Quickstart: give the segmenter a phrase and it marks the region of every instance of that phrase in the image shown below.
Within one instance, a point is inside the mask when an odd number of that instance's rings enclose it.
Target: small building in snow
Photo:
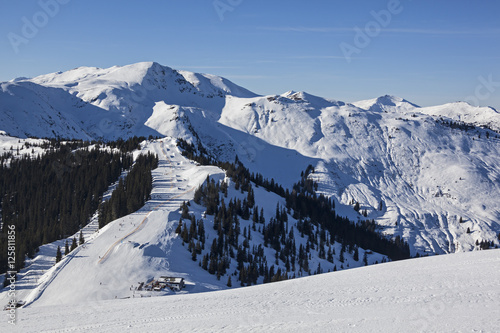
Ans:
[[[167,287],[171,289],[171,290],[175,290],[179,291],[183,289],[185,285],[184,282],[184,278],[178,277],[173,277],[161,276],[157,281],[160,287],[164,288]]]

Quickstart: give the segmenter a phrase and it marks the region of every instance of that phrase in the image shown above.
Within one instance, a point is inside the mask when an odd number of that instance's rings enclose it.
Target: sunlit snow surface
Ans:
[[[221,180],[225,176],[219,168],[199,166],[181,156],[173,138],[180,137],[193,141],[200,140],[216,157],[233,161],[236,155],[250,169],[289,187],[300,179],[300,173],[311,163],[315,168],[312,178],[319,183],[319,192],[336,198],[336,212],[353,220],[364,219],[348,204],[354,199],[379,226],[379,231],[390,236],[399,235],[409,242],[413,253],[447,253],[476,250],[475,242],[485,240],[498,242],[500,211],[500,142],[493,133],[482,129],[467,132],[443,126],[441,118],[500,129],[499,113],[490,108],[476,108],[464,103],[422,108],[400,98],[389,96],[348,104],[295,91],[273,96],[258,96],[219,77],[178,71],[151,62],[107,69],[85,68],[0,84],[0,151],[31,155],[43,153],[39,147],[23,148],[25,140],[6,136],[53,136],[108,139],[150,134],[170,137],[159,141],[143,143],[142,150],[156,152],[161,159],[159,168],[153,172],[154,186],[151,200],[139,211],[116,221],[97,232],[95,219],[84,231],[87,243],[53,266],[54,250],[62,241],[42,246],[39,254],[19,276],[17,298],[27,302],[27,307],[18,310],[18,325],[12,328],[21,332],[56,331],[135,332],[158,331],[343,331],[496,331],[499,326],[499,251],[495,250],[435,257],[373,266],[261,286],[227,290],[226,283],[198,267],[174,233],[180,216],[178,209],[183,200],[192,200],[194,190],[208,176]],[[161,275],[183,276],[188,286],[180,295],[169,292],[135,294],[133,286]],[[266,220],[272,216],[276,203],[284,200],[257,188],[258,201],[266,201]],[[0,331],[10,328],[6,318],[0,324]],[[0,296],[3,306],[8,298],[5,290]],[[199,219],[202,207],[192,207]],[[357,264],[347,257],[352,268]]]
[[[103,301],[69,306],[57,305],[26,308],[17,311],[18,320],[15,328],[9,325],[5,316],[0,325],[2,332],[12,328],[14,332],[254,332],[278,331],[283,332],[410,332],[424,331],[435,332],[496,332],[500,323],[500,250],[485,251],[438,256],[384,264],[275,283],[231,290],[207,293],[150,298]]]
[[[497,199],[500,195],[500,141],[496,133],[479,128],[484,125],[500,131],[500,114],[492,108],[472,106],[462,102],[422,108],[401,98],[387,95],[375,99],[349,103],[314,96],[304,92],[289,92],[279,95],[259,96],[220,77],[177,70],[151,62],[104,69],[81,67],[70,71],[0,83],[0,130],[14,136],[63,137],[116,139],[135,135],[180,137],[192,141],[200,140],[211,153],[221,160],[233,161],[236,155],[253,172],[259,172],[288,188],[300,179],[300,173],[311,163],[317,170],[312,176],[319,184],[319,192],[336,198],[338,213],[353,220],[365,218],[353,211],[351,201],[358,201],[363,211],[379,225],[379,231],[391,237],[400,236],[409,243],[412,254],[450,253],[474,250],[478,241],[498,242],[500,211]],[[475,130],[464,131],[441,124],[449,120],[465,122],[479,127]],[[378,210],[380,201],[384,203],[382,211]],[[5,143],[5,149],[10,149],[10,143]]]
[[[47,305],[89,303],[103,300],[172,295],[170,291],[136,292],[139,282],[148,282],[161,276],[177,276],[185,278],[187,286],[180,293],[194,293],[225,289],[228,277],[224,276],[219,280],[197,266],[202,254],[194,263],[181,238],[175,232],[180,217],[179,208],[183,201],[191,200],[195,189],[204,182],[208,175],[216,181],[224,179],[224,173],[220,168],[198,165],[182,156],[173,139],[167,138],[158,141],[144,142],[141,150],[154,152],[160,157],[159,167],[153,171],[153,189],[150,200],[139,211],[114,221],[98,231],[97,215],[82,231],[87,242],[75,250],[54,267],[54,262],[57,246],[64,247],[64,239],[41,246],[34,259],[28,259],[18,278],[16,295],[17,299],[26,302],[26,307]],[[309,268],[314,272],[320,264],[324,272],[332,271],[335,266],[338,270],[362,266],[365,249],[359,248],[359,261],[353,260],[353,254],[346,251],[343,262],[338,261],[342,245],[337,242],[332,247],[336,252],[333,263],[319,258],[318,249],[311,250]],[[284,199],[262,188],[255,187],[255,203],[263,209],[266,222],[272,218],[278,203],[284,208]],[[206,237],[205,254],[209,251],[212,240],[218,236],[213,229],[213,216],[204,216],[205,207],[191,203],[190,211],[196,218],[204,220]],[[302,238],[296,228],[296,220],[289,216],[288,228],[294,228],[296,246],[306,246],[306,238]],[[285,270],[284,262],[276,264],[273,259],[276,252],[271,247],[262,249],[270,264]],[[264,241],[260,231],[252,231],[249,247],[262,245]],[[243,199],[245,195],[236,190],[227,179],[229,183],[227,202],[233,198]],[[369,264],[383,261],[384,255],[369,252],[366,259]],[[5,305],[9,300],[8,288],[0,291],[0,302]],[[251,228],[252,221],[240,219],[240,227],[243,231]],[[236,272],[236,260],[231,260],[228,273]],[[289,272],[290,276],[309,275],[300,272],[297,265],[296,272]],[[239,286],[236,276],[232,276],[234,287]],[[261,276],[257,283],[264,282]]]
[[[223,174],[219,168],[199,166],[180,156],[173,139],[166,139],[155,142],[144,142],[142,151],[154,151],[160,158],[160,167],[153,172],[154,186],[151,201],[140,211],[113,222],[98,232],[93,224],[85,229],[86,245],[78,248],[57,265],[52,267],[56,243],[43,247],[39,255],[18,281],[17,298],[27,302],[26,307],[17,310],[17,326],[8,325],[6,311],[0,324],[0,331],[10,328],[14,332],[55,332],[64,331],[87,332],[159,332],[167,330],[172,332],[309,331],[366,331],[370,332],[435,331],[495,331],[500,322],[500,251],[494,250],[438,256],[353,269],[253,287],[236,288],[238,281],[234,276],[232,290],[227,290],[226,281],[219,281],[191,261],[189,253],[174,233],[179,217],[179,206],[183,200],[191,198],[193,189],[209,175],[222,180]],[[179,294],[172,292],[135,292],[129,288],[140,282],[161,275],[183,276],[187,282],[187,288]],[[258,196],[274,207],[277,199],[274,194],[268,193],[268,198],[262,193]],[[5,291],[1,294],[2,304],[6,303],[9,297]]]

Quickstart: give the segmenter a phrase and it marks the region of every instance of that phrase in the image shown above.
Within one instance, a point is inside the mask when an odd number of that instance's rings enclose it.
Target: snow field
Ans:
[[[167,330],[171,332],[250,332],[274,331],[281,332],[323,332],[327,331],[374,332],[472,332],[497,332],[500,321],[500,250],[490,250],[430,257],[389,263],[269,284],[208,293],[98,302],[94,307],[84,304],[70,306],[56,305],[19,309],[17,326],[9,327],[5,320],[0,322],[0,329],[8,328],[20,332],[157,332]]]

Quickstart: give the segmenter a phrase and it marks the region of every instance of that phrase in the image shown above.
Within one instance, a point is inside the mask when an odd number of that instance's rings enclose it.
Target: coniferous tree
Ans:
[[[197,252],[195,247],[193,247],[192,250],[191,258],[193,261],[197,261]]]
[[[254,192],[251,186],[249,184],[249,188],[247,198],[247,203],[249,208],[253,208],[255,204],[254,193]]]
[[[265,222],[264,211],[262,207],[260,213],[259,223],[264,224],[265,224]]]
[[[16,270],[22,269],[25,256],[33,257],[40,246],[60,239],[63,235],[75,233],[81,225],[86,225],[90,217],[97,209],[102,195],[112,183],[116,181],[124,168],[128,168],[131,158],[130,154],[112,152],[87,148],[90,143],[79,141],[62,142],[56,138],[40,145],[46,150],[46,154],[35,156],[23,156],[11,160],[8,166],[3,162],[4,158],[0,155],[0,205],[2,209],[2,221],[4,225],[16,225],[16,230],[18,245],[16,249]],[[4,238],[0,236],[0,272],[6,270],[7,261]],[[0,233],[7,233],[6,227]]]
[[[85,241],[82,230],[81,229],[79,236],[79,245],[83,245],[85,242]]]
[[[208,270],[208,255],[207,253],[204,257],[203,255],[202,266],[202,267],[204,270]]]
[[[70,251],[72,251],[77,248],[77,241],[75,237],[72,239],[72,245],[71,243]]]
[[[231,288],[232,286],[231,277],[229,274],[227,282],[227,287]]]
[[[60,246],[58,246],[56,254],[56,256],[55,260],[56,264],[59,263],[62,259],[62,255]]]
[[[176,234],[180,234],[182,231],[182,218],[180,218],[179,221],[178,225],[175,231]]]
[[[193,201],[197,204],[201,204],[201,201],[203,193],[203,186],[200,186],[195,192]]]
[[[69,244],[68,245],[68,241],[66,238],[65,245],[65,250],[64,255],[66,255],[70,253]]]
[[[334,263],[335,249],[331,246],[342,241],[341,260],[345,263],[345,250],[352,254],[355,260],[359,262],[359,247],[370,248],[378,252],[391,255],[396,259],[409,256],[409,246],[401,237],[390,241],[377,233],[374,221],[361,221],[354,223],[336,215],[334,200],[315,193],[317,189],[316,184],[306,176],[314,170],[312,166],[308,169],[300,183],[293,187],[293,191],[285,190],[273,181],[267,181],[259,174],[250,173],[239,161],[235,164],[219,163],[217,165],[227,170],[226,176],[231,179],[236,188],[247,195],[230,199],[227,206],[220,197],[220,192],[226,196],[227,182],[217,183],[212,179],[208,178],[205,184],[197,190],[197,200],[206,207],[206,214],[213,216],[215,234],[210,251],[203,256],[200,265],[218,278],[222,277],[229,266],[229,258],[235,258],[238,266],[234,274],[239,274],[239,280],[243,286],[255,284],[259,276],[264,276],[264,282],[276,281],[289,278],[287,272],[294,271],[297,263],[300,270],[311,274],[309,263],[313,256],[318,250],[318,256]],[[263,211],[259,214],[254,202],[252,185],[255,184],[284,197],[287,206],[277,205],[275,215],[266,226]],[[274,248],[276,255],[277,272],[269,273],[265,256],[251,242],[251,228],[256,228],[255,223],[263,223],[258,229],[262,234],[264,246]],[[187,226],[183,226],[186,231],[183,235],[191,253],[201,254],[198,244],[203,244],[207,239],[206,235],[200,237],[199,223],[195,225],[188,211],[184,209],[185,214],[192,220],[191,228],[187,232]],[[301,249],[296,252],[293,225],[290,229],[288,223],[288,213],[298,220],[296,226],[299,234],[307,239],[305,248],[300,244]],[[360,211],[360,204],[352,199],[352,203],[360,213],[367,216],[367,210]],[[250,226],[246,221],[242,223],[241,232],[239,219],[248,220],[251,214],[252,220]],[[323,270],[320,265],[314,271],[315,275]],[[243,241],[238,241],[238,235],[243,235]],[[197,234],[199,242],[193,242]],[[200,156],[195,159],[204,160]],[[285,270],[278,265],[284,265]]]
[[[330,245],[328,252],[327,253],[327,261],[330,261],[328,262],[333,263],[334,259],[333,260],[333,255],[332,250]]]
[[[309,272],[309,263],[307,255],[306,255],[303,262],[303,269],[305,272]]]
[[[344,256],[344,251],[342,248],[339,256],[339,261],[343,263],[345,259]]]
[[[189,209],[186,202],[184,201],[181,207],[182,213],[181,212],[181,217],[184,219],[188,219],[189,217]]]
[[[357,246],[355,246],[354,251],[353,258],[355,261],[359,261],[359,251]]]

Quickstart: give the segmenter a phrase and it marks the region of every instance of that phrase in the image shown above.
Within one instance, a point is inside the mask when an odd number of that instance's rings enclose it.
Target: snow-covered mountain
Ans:
[[[496,109],[489,107],[475,107],[465,102],[458,102],[454,103],[450,103],[439,106],[429,107],[423,108],[419,110],[422,113],[438,117],[449,119],[455,122],[459,122],[476,126],[490,128],[497,132],[500,132],[500,114]]]
[[[132,65],[105,69],[82,67],[65,72],[59,72],[28,79],[23,78],[1,83],[0,103],[1,107],[0,120],[2,126],[10,135],[20,137],[32,136],[43,137],[52,137],[56,136],[87,139],[94,138],[113,139],[138,135],[158,135],[163,121],[168,121],[165,100],[171,105],[189,108],[200,108],[216,112],[224,106],[226,96],[251,97],[256,95],[222,78],[215,76],[174,70],[155,63],[140,63]],[[162,113],[165,119],[158,119],[159,123],[154,122],[158,112]]]
[[[239,247],[234,248],[226,241],[226,246],[232,247],[233,255],[227,255],[228,266],[224,273],[216,274],[203,266],[203,257],[212,255],[214,241],[220,240],[218,231],[214,229],[215,215],[206,214],[206,208],[192,201],[194,191],[209,176],[215,180],[226,180],[228,184],[227,197],[221,194],[229,206],[236,199],[245,199],[246,195],[237,189],[221,169],[213,166],[201,166],[181,155],[175,139],[165,138],[156,141],[144,142],[140,150],[156,153],[160,160],[159,167],[153,171],[153,189],[150,200],[140,210],[118,219],[99,229],[96,214],[82,230],[85,242],[54,266],[54,260],[57,247],[64,248],[65,239],[41,246],[33,259],[27,258],[26,267],[18,273],[16,298],[25,302],[26,307],[51,306],[65,304],[95,303],[104,300],[173,295],[179,293],[184,294],[236,288],[244,285],[261,284],[265,281],[262,273],[251,282],[242,281],[236,272],[240,271],[239,262],[249,268],[249,259],[239,259],[243,250],[252,253],[253,262],[259,262],[259,267],[273,270],[276,275],[279,269],[290,277],[308,276],[320,272],[338,271],[387,261],[387,257],[375,252],[356,247],[347,249],[326,231],[321,232],[319,226],[311,226],[313,233],[325,235],[325,239],[311,249],[309,231],[298,227],[298,221],[289,215],[287,222],[287,241],[294,252],[291,265],[288,259],[276,258],[276,248],[269,240],[265,242],[263,228],[271,224],[275,214],[276,205],[285,206],[285,199],[260,187],[254,187],[255,205],[262,209],[259,214],[265,221],[252,228],[252,218],[238,219]],[[198,221],[202,221],[204,227],[196,226],[197,231],[203,229],[203,235],[194,240],[200,245],[199,253],[194,261],[187,241],[176,230],[182,215],[178,207],[184,201],[191,201],[189,212]],[[186,287],[181,291],[174,292],[169,290],[153,291],[138,287],[139,282],[147,283],[166,275],[185,278]],[[0,304],[5,305],[10,299],[8,287],[0,291]],[[305,251],[308,256],[306,265],[299,258]],[[190,218],[183,218],[183,224],[191,229]],[[228,286],[228,280],[232,278],[232,285]],[[325,253],[320,256],[321,247]],[[78,233],[68,238],[78,237]]]
[[[410,111],[420,107],[404,99],[398,97],[386,95],[373,99],[360,101],[352,103],[354,105],[362,109],[371,111],[388,112],[393,112]]]
[[[410,243],[412,253],[445,253],[474,250],[477,242],[486,241],[498,243],[500,208],[496,199],[500,196],[500,143],[495,132],[481,127],[500,130],[500,119],[497,111],[491,108],[477,108],[464,103],[422,108],[401,98],[386,95],[372,100],[349,103],[322,98],[302,92],[289,92],[280,95],[260,96],[217,76],[179,71],[154,63],[139,63],[132,65],[105,69],[82,67],[67,72],[49,74],[30,79],[18,79],[0,84],[0,130],[17,137],[62,137],[88,139],[112,139],[136,135],[181,137],[189,141],[202,143],[212,155],[222,160],[234,160],[236,155],[252,171],[274,179],[288,188],[300,178],[300,173],[311,163],[316,171],[309,176],[319,183],[319,192],[335,198],[337,202],[337,213],[355,220],[374,219],[382,232],[392,237],[399,235]],[[474,125],[465,130],[452,125],[451,121]],[[366,218],[352,209],[352,202],[358,202]]]

